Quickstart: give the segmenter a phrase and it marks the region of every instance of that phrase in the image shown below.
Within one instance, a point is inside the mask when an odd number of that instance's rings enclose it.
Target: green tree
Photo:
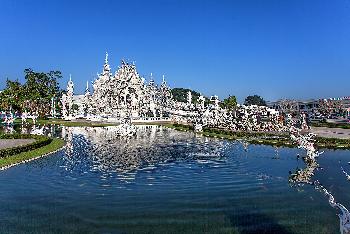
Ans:
[[[252,95],[247,97],[246,98],[244,104],[247,105],[251,105],[266,106],[266,102],[263,98],[258,95]]]
[[[174,88],[170,91],[172,92],[173,99],[178,102],[187,102],[187,96],[189,91],[191,91],[192,97],[192,101],[193,103],[197,103],[197,99],[199,98],[200,94],[200,93],[193,90],[181,88]],[[206,97],[206,101],[209,102],[209,101]]]
[[[237,100],[235,96],[230,96],[222,101],[220,105],[221,105],[221,107],[226,109],[231,110],[235,109],[237,105]]]
[[[47,73],[40,72],[36,72],[31,69],[26,69],[24,70],[26,82],[24,86],[26,97],[26,103],[25,107],[28,111],[33,112],[38,112],[41,117],[50,114],[51,104],[51,98],[61,98],[62,91],[60,90],[58,81],[62,76],[60,71],[51,71]]]
[[[23,95],[24,91],[23,87],[19,81],[18,80],[14,81],[7,79],[6,83],[6,87],[0,94],[0,108],[3,110],[16,111],[20,111],[23,100]]]
[[[7,80],[6,84],[6,88],[0,93],[0,106],[2,110],[9,110],[22,111],[26,110],[33,113],[38,112],[41,117],[50,114],[51,102],[51,98],[59,99],[62,95],[62,91],[60,90],[58,81],[62,76],[60,71],[51,71],[47,73],[40,72],[36,72],[31,69],[24,69],[26,83],[22,86],[20,82]]]

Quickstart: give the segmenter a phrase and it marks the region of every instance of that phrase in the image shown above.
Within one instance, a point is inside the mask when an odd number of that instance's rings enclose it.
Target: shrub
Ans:
[[[45,136],[32,135],[28,134],[20,134],[16,133],[14,134],[2,134],[0,135],[0,139],[35,139],[35,142],[26,145],[14,147],[13,148],[1,149],[0,152],[0,158],[8,157],[14,155],[24,152],[36,149],[49,144],[51,143],[52,139]]]

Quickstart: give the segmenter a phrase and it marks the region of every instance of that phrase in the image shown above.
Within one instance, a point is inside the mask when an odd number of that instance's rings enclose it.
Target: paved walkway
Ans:
[[[311,130],[311,132],[316,134],[321,137],[331,138],[350,139],[350,129],[333,128],[321,127],[312,127]]]
[[[20,146],[24,145],[29,144],[35,141],[34,139],[0,139],[0,149],[11,148],[13,147]]]

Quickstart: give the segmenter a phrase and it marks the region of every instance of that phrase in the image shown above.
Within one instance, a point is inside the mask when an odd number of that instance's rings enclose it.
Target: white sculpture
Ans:
[[[90,108],[90,98],[91,94],[90,96],[89,86],[89,82],[87,80],[85,93],[84,95],[82,111],[85,117],[86,116],[88,119],[88,115]]]
[[[335,200],[332,194],[325,188],[317,183],[316,184],[315,188],[320,191],[326,196],[328,197],[328,201],[331,207],[338,209],[341,211],[341,214],[338,214],[339,219],[340,223],[340,233],[343,234],[350,234],[350,213],[347,208],[343,205],[335,201]]]
[[[4,124],[6,124],[8,126],[13,125],[16,118],[14,117],[13,113],[10,113],[10,114],[9,118],[5,113],[4,122],[3,120]]]
[[[26,120],[28,115],[27,112],[23,112],[21,116],[21,122],[23,126],[27,121],[28,120]]]
[[[187,98],[187,102],[188,106],[191,106],[192,104],[192,95],[191,91],[188,91]]]
[[[62,117],[65,119],[71,119],[73,116],[73,102],[74,88],[74,84],[70,74],[70,79],[67,85],[66,94],[63,94],[61,98],[62,110]]]
[[[62,94],[61,102],[62,106],[62,115],[63,119],[66,119],[68,117],[67,104],[67,96],[66,94]]]
[[[73,114],[73,108],[72,110],[73,102],[74,88],[74,84],[71,78],[71,74],[70,76],[70,79],[67,86],[67,94],[66,99],[68,107],[68,110],[67,108],[69,118],[71,118]]]

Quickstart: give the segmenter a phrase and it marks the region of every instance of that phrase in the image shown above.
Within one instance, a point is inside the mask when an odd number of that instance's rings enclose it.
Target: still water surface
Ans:
[[[303,150],[252,145],[247,148],[240,142],[201,137],[194,134],[155,126],[139,126],[137,137],[126,139],[120,139],[115,136],[115,127],[96,128],[64,127],[61,133],[68,143],[66,149],[47,157],[0,172],[0,233],[193,233],[339,233],[339,220],[336,215],[338,211],[328,205],[328,199],[311,185],[297,186],[288,182],[290,173],[305,166],[304,162],[296,157],[303,154]],[[340,168],[350,171],[350,153],[344,150],[334,151],[327,150],[318,160],[320,167],[312,180],[319,180],[334,196],[336,200],[346,206],[350,206],[350,185]]]

